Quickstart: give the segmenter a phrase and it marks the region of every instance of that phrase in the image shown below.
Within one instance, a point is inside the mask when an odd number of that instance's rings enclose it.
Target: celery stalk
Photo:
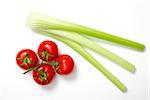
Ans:
[[[145,47],[144,45],[130,40],[126,39],[113,35],[100,31],[90,28],[76,24],[69,22],[68,22],[58,19],[48,16],[36,13],[32,13],[29,17],[27,24],[27,26],[33,29],[50,29],[59,30],[75,32],[86,35],[102,39],[107,40],[111,42],[112,42],[126,46],[137,50],[143,51]]]
[[[48,36],[49,36],[62,42],[69,46],[77,52],[82,56],[88,61],[96,68],[106,77],[117,87],[123,92],[126,92],[127,90],[126,86],[120,81],[110,72],[102,65],[90,54],[80,45],[77,43],[68,39],[64,38],[61,37],[53,34],[49,34],[45,32],[41,32],[41,34]]]
[[[61,31],[55,30],[43,30],[50,34],[57,34],[55,35],[60,36],[64,38],[67,38],[76,42],[79,44],[80,44],[88,48],[89,48],[94,51],[98,53],[99,53],[99,54],[104,56],[112,61],[113,61],[118,64],[120,65],[127,70],[131,72],[134,72],[135,70],[135,69],[134,65],[133,65],[119,56],[102,47],[94,42],[78,34],[73,32],[73,33]]]

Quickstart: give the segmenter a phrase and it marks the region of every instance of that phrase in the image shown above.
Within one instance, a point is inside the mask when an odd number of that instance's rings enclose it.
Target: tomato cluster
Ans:
[[[65,75],[70,73],[73,69],[74,65],[74,62],[71,56],[65,54],[61,55],[58,55],[58,49],[57,44],[52,41],[48,41],[48,40],[40,43],[39,48],[38,46],[37,54],[32,50],[28,49],[24,49],[18,52],[17,56],[16,57],[16,61],[19,67],[27,71],[24,74],[30,71],[32,71],[32,75],[35,82],[41,85],[46,85],[50,83],[54,77],[55,75],[55,73],[57,73],[61,75]],[[38,58],[39,56],[39,60]]]

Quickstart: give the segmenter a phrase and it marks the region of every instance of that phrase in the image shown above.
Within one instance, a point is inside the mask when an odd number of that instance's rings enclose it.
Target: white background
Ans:
[[[150,4],[149,0],[0,0],[0,63],[0,98],[5,99],[25,99],[29,98],[34,99],[47,99],[51,100],[58,99],[87,99],[91,100],[95,99],[122,100],[148,100],[148,71],[150,71],[148,64],[148,55],[150,55],[150,47],[149,43],[150,37],[150,8]],[[100,30],[145,44],[146,48],[145,52],[140,52],[125,48],[105,42],[100,40],[94,39],[101,45],[124,58],[129,61],[135,65],[137,70],[134,74],[128,72],[112,62],[101,56],[89,50],[91,54],[105,66],[109,70],[116,76],[126,85],[128,89],[128,93],[122,93],[109,81],[97,70],[89,63],[77,53],[67,46],[56,40],[33,33],[31,30],[25,27],[25,22],[27,17],[31,11],[34,11],[47,14],[48,15],[91,27]],[[61,54],[66,53],[72,56],[75,61],[76,65],[74,70],[71,75],[65,76],[61,76],[57,75],[51,84],[47,86],[43,87],[36,84],[33,80],[31,74],[23,75],[23,71],[16,65],[15,58],[18,51],[24,48],[28,48],[32,49],[36,51],[39,43],[42,41],[47,39],[55,41],[57,43]]]

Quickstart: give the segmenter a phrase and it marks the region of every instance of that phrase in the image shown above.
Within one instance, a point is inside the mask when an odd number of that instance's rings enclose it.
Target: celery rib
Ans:
[[[127,90],[126,86],[120,81],[110,72],[101,64],[89,53],[80,45],[79,44],[68,39],[63,38],[59,36],[57,36],[53,34],[48,34],[44,32],[41,34],[48,36],[49,36],[64,43],[69,46],[77,52],[89,62],[96,68],[106,77],[120,90],[123,92],[126,92]]]
[[[116,43],[122,45],[135,49],[141,51],[143,51],[145,47],[143,44],[139,43],[126,39],[113,35],[94,29],[80,25],[69,22],[68,22],[58,19],[48,16],[36,13],[32,13],[29,18],[28,21],[27,26],[34,28],[41,29],[50,29],[59,30],[75,32],[86,35],[94,37],[101,39],[108,40],[108,41]]]
[[[98,53],[99,54],[104,56],[112,61],[113,61],[118,64],[120,65],[125,69],[131,72],[134,72],[135,70],[135,69],[134,65],[133,65],[124,59],[117,55],[113,53],[99,45],[92,41],[80,35],[81,34],[67,32],[55,30],[43,30],[50,34],[54,34],[58,36],[60,36],[64,38],[67,38],[76,42],[79,44],[80,44]]]

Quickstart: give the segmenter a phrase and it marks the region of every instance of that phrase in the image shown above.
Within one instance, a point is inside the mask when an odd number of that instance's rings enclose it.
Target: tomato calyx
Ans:
[[[53,66],[55,72],[57,72],[57,71],[60,67],[60,63],[59,62],[55,62],[55,64]]]
[[[24,58],[17,58],[17,60],[21,60],[23,62],[19,65],[22,66],[24,65],[27,64],[25,65],[32,64],[32,62],[29,58],[28,55],[30,54],[27,53]],[[28,70],[30,68],[28,65]]]
[[[50,62],[42,61],[43,64],[47,64],[52,66],[55,72],[57,72],[57,71],[60,67],[60,63],[56,61]]]
[[[47,77],[46,72],[45,72],[41,70],[41,71],[38,72],[37,70],[38,73],[39,75],[39,78],[43,80],[47,80]]]
[[[52,55],[43,48],[43,52],[38,52],[38,54],[41,54],[44,59],[45,57],[47,62],[49,57],[50,56],[54,56]]]

